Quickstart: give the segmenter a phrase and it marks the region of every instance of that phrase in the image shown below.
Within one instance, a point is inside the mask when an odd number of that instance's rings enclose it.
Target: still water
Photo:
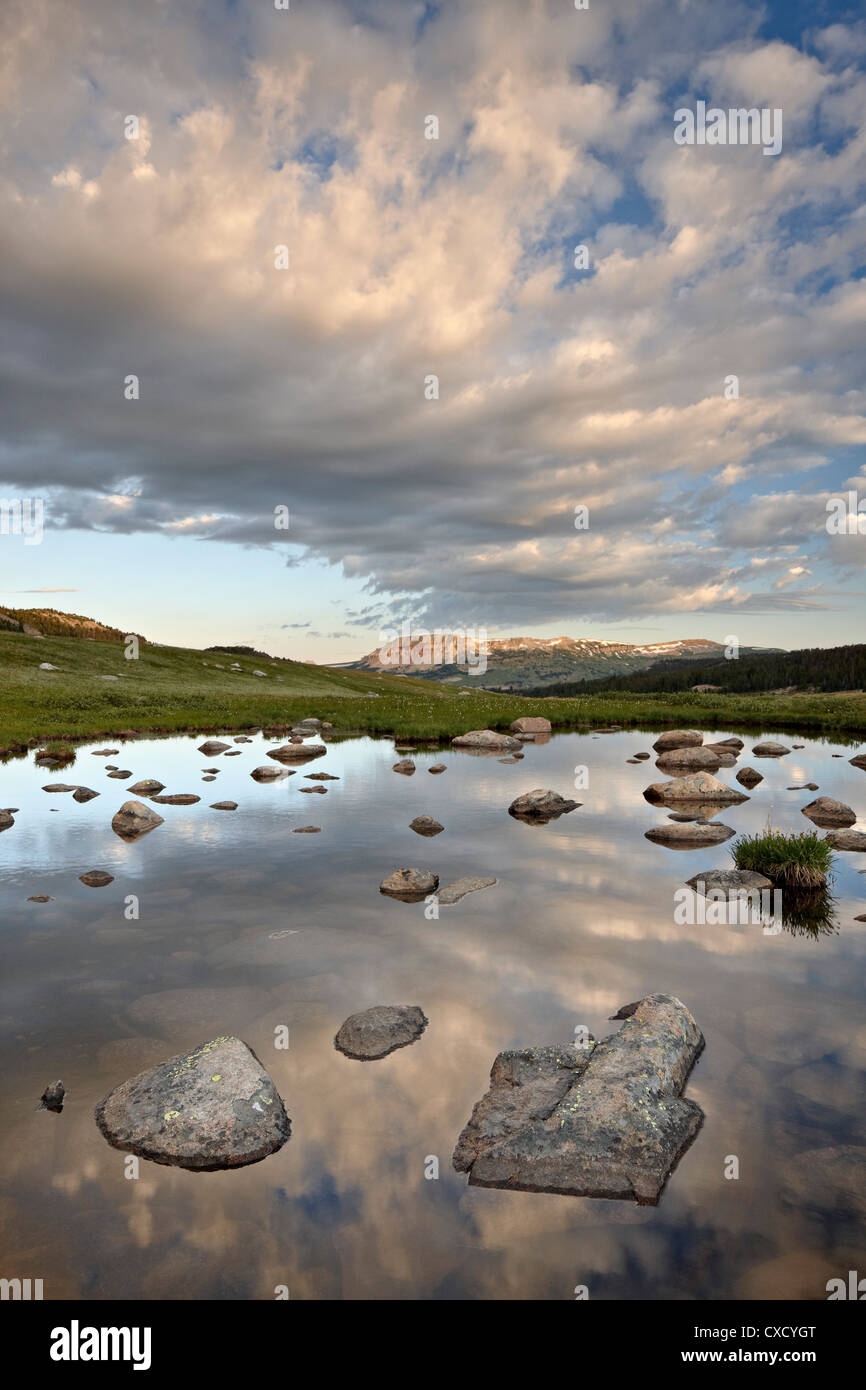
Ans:
[[[2,1110],[0,1114],[0,1274],[43,1279],[45,1298],[271,1299],[285,1285],[292,1299],[572,1299],[579,1284],[595,1299],[826,1298],[826,1280],[866,1269],[866,1006],[864,998],[866,855],[837,855],[833,928],[818,935],[764,932],[759,925],[677,925],[673,892],[700,869],[731,866],[729,846],[674,852],[643,838],[667,813],[642,799],[647,784],[665,779],[652,762],[626,764],[655,734],[559,734],[511,765],[434,746],[417,750],[414,777],[397,776],[391,739],[331,741],[326,755],[271,786],[249,778],[274,742],[258,735],[233,758],[201,756],[202,736],[82,745],[74,765],[47,770],[20,759],[0,767],[0,807],[18,807],[15,826],[0,835]],[[686,1091],[707,1117],[655,1208],[605,1200],[472,1188],[449,1157],[500,1049],[571,1041],[578,1026],[604,1037],[617,1007],[657,990],[681,997],[707,1039]],[[94,1105],[122,1079],[219,1034],[238,1032],[267,1066],[292,1118],[292,1137],[281,1151],[246,1169],[200,1174],[141,1161],[138,1180],[125,1177],[125,1155],[107,1145],[93,1122]],[[811,828],[799,809],[821,793],[850,803],[866,829],[866,774],[847,763],[858,747],[769,733],[806,746],[778,760],[752,758],[753,733],[726,781],[747,764],[765,774],[750,800],[715,817],[735,829]],[[430,1023],[420,1040],[378,1062],[350,1061],[332,1046],[343,1019],[376,1003],[420,1004]],[[203,798],[196,806],[157,806],[166,823],[131,845],[109,828],[128,783],[107,779],[106,762]],[[424,907],[382,897],[377,886],[396,867],[433,868],[443,884],[462,875],[496,876],[497,883],[426,920]],[[543,785],[584,804],[544,827],[521,824],[506,813],[514,796]],[[101,796],[84,804],[40,790],[53,781],[92,786]],[[44,1087],[61,1077],[68,1093],[60,1115],[36,1108]],[[422,839],[407,827],[422,812],[446,826],[435,839]],[[116,881],[98,890],[77,881],[89,869],[107,869]],[[301,795],[317,771],[336,774],[325,795]],[[588,788],[574,791],[575,767],[588,768]],[[274,1048],[278,1027],[289,1027],[290,1049]],[[237,812],[210,810],[212,800],[237,800]],[[813,780],[819,793],[785,790]],[[706,742],[738,732],[714,728]],[[321,834],[290,833],[312,823]]]

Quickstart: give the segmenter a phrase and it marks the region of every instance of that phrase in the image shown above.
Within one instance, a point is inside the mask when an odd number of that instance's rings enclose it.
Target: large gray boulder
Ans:
[[[733,829],[720,823],[669,823],[655,827],[644,833],[647,839],[671,849],[679,849],[686,850],[720,844],[732,837],[735,833]]]
[[[550,734],[552,729],[551,721],[541,716],[522,716],[512,722],[510,726],[511,733],[531,735],[542,734]]]
[[[841,851],[866,852],[866,832],[844,828],[843,830],[831,831],[824,837],[825,841],[834,848]]]
[[[519,819],[546,821],[576,809],[581,803],[563,798],[560,794],[548,789],[536,788],[515,798],[509,807],[509,814]]]
[[[773,881],[761,874],[751,871],[731,869],[710,869],[699,872],[687,881],[687,885],[702,896],[723,894],[729,897],[736,897],[743,893],[759,892],[773,889]]]
[[[471,749],[487,752],[519,751],[521,747],[521,741],[514,736],[489,729],[470,731],[452,739],[452,747]]]
[[[152,808],[135,799],[125,802],[114,816],[111,823],[113,829],[120,838],[131,840],[136,839],[165,822]]]
[[[349,1057],[358,1060],[378,1060],[398,1049],[411,1044],[423,1033],[428,1021],[419,1006],[389,1006],[379,1005],[351,1016],[342,1024],[334,1040],[335,1047]]]
[[[237,1037],[221,1036],[141,1073],[111,1090],[95,1109],[96,1123],[111,1145],[163,1164],[204,1171],[237,1167],[257,1162],[282,1147],[290,1135],[290,1121],[274,1084],[251,1049]]]
[[[857,815],[851,807],[831,797],[820,796],[803,808],[801,813],[821,828],[848,827],[854,824],[857,819]]]
[[[680,748],[701,746],[703,739],[703,734],[695,730],[672,730],[662,734],[653,745],[654,750],[660,753]]]
[[[585,1196],[631,1199],[643,1204],[655,1204],[674,1165],[691,1142],[704,1119],[699,1106],[681,1095],[704,1041],[688,1008],[676,997],[659,994],[641,999],[616,1033],[580,1048],[572,1044],[502,1052],[493,1064],[490,1090],[476,1105],[453,1153],[456,1170],[468,1173],[472,1185]]]
[[[656,765],[661,771],[682,772],[702,771],[715,772],[721,765],[722,760],[716,752],[704,747],[683,747],[661,753],[656,760]]]
[[[749,799],[746,795],[733,789],[709,773],[701,772],[662,783],[652,784],[644,791],[644,797],[653,804],[676,805],[683,802],[690,803],[711,802],[717,805],[734,804],[743,802]]]

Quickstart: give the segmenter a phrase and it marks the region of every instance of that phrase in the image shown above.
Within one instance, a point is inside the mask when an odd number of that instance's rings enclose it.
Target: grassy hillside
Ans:
[[[38,638],[0,631],[0,750],[19,748],[31,742],[65,741],[126,731],[159,732],[240,728],[289,723],[309,714],[332,722],[340,731],[371,730],[417,737],[455,734],[472,727],[505,727],[520,714],[542,713],[557,725],[601,726],[615,723],[652,729],[666,725],[823,731],[866,735],[866,696],[746,696],[684,693],[665,696],[624,693],[567,699],[543,699],[478,691],[462,697],[455,688],[425,680],[248,657],[142,644],[138,661],[125,661],[122,644],[57,637]],[[38,670],[41,661],[58,666],[56,673]],[[234,659],[242,668],[238,673],[227,669]],[[267,672],[263,678],[252,675],[254,668]],[[120,677],[114,681],[99,679],[107,674]]]

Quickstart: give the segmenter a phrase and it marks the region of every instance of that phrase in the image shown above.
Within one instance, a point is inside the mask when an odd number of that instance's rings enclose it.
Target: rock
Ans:
[[[548,821],[579,807],[581,803],[563,798],[561,795],[549,789],[537,788],[516,798],[509,807],[509,814],[516,818]]]
[[[452,747],[474,749],[491,752],[514,751],[520,749],[520,740],[508,734],[500,733],[490,729],[470,731],[451,740]]]
[[[697,874],[687,881],[687,885],[703,896],[715,895],[736,896],[743,892],[750,893],[755,891],[772,890],[773,886],[772,880],[759,873],[743,870],[708,869]]]
[[[305,780],[315,780],[319,781],[340,780],[338,776],[324,772],[318,772],[311,774],[304,774]]]
[[[225,755],[226,758],[241,755],[241,750],[229,750]],[[247,740],[250,742],[252,740]]]
[[[211,805],[211,809],[216,809],[228,811],[233,811],[238,809],[238,803],[231,801],[222,801]]]
[[[312,788],[301,788],[300,790],[302,794],[327,794],[327,788],[320,785],[318,785]]]
[[[730,758],[735,762],[739,750],[726,743],[716,742],[701,745],[723,758]]]
[[[255,1163],[281,1148],[290,1137],[290,1121],[274,1084],[251,1049],[237,1037],[220,1037],[145,1071],[116,1087],[97,1105],[94,1118],[110,1145],[163,1164],[207,1172]]]
[[[764,757],[776,757],[785,755],[791,751],[789,748],[779,743],[771,741],[764,741],[753,747],[752,751],[755,756]]]
[[[645,838],[671,849],[693,849],[722,843],[734,835],[734,830],[720,823],[682,823],[657,826],[645,833]]]
[[[650,995],[643,999],[614,1035],[580,1048],[567,1044],[500,1053],[492,1066],[490,1091],[477,1103],[452,1155],[455,1169],[469,1173],[470,1184],[527,1191],[637,1200],[640,1204],[656,1204],[670,1172],[697,1133],[704,1117],[698,1105],[680,1096],[704,1039],[687,1007],[671,995]]]
[[[844,829],[829,832],[823,839],[834,848],[841,851],[866,852],[866,833],[856,830]]]
[[[732,736],[718,742],[715,746],[722,747],[729,747],[732,751],[739,752],[744,746],[744,741],[738,737]]]
[[[753,768],[748,767],[740,770],[736,775],[736,780],[744,786],[751,788],[757,785],[764,780],[763,775],[759,773]]]
[[[441,824],[429,815],[420,815],[411,822],[409,827],[418,834],[424,836],[434,836],[442,832],[445,828]]]
[[[682,748],[701,746],[703,740],[703,734],[694,730],[673,730],[662,734],[653,745],[654,750],[659,753]]]
[[[210,776],[218,775],[220,771],[219,767],[210,768],[202,769],[203,774],[206,774]]]
[[[435,891],[439,883],[438,875],[430,871],[413,868],[405,868],[396,871],[384,879],[380,885],[380,892],[386,895],[397,897],[407,901],[417,901]]]
[[[73,785],[58,783],[44,785],[42,790],[49,793],[58,793],[58,794],[75,792],[78,789]]]
[[[551,733],[552,729],[551,723],[548,719],[538,716],[524,716],[514,720],[510,726],[510,731],[515,734],[521,733],[526,734]]]
[[[52,664],[47,662],[39,663],[39,669],[46,671],[57,671],[59,668]]]
[[[114,881],[114,877],[105,871],[97,870],[93,870],[79,876],[79,881],[87,886],[96,888],[106,886]]]
[[[309,728],[312,730],[316,730],[322,727],[322,721],[314,717],[306,717],[299,721],[298,728]]]
[[[786,788],[788,790],[818,790],[820,785],[812,783],[806,783],[808,784],[797,785],[793,785]]]
[[[327,750],[323,744],[306,744],[302,742],[297,744],[289,742],[276,749],[268,750],[268,756],[280,762],[307,761],[326,754]]]
[[[831,797],[821,796],[802,808],[802,813],[816,825],[823,828],[836,827],[847,827],[853,825],[858,817],[851,807]]]
[[[293,774],[289,770],[279,767],[263,765],[253,770],[249,775],[255,780],[262,782],[273,781],[283,779]]]
[[[444,773],[447,769],[447,764],[439,763],[428,767],[428,772],[432,774],[439,774]]]
[[[54,901],[54,898],[48,895],[33,895],[26,900],[32,902],[42,903]]]
[[[85,803],[97,797],[101,794],[92,789],[82,786],[78,786],[73,794],[73,799],[79,803]]]
[[[683,747],[660,753],[655,764],[661,771],[693,771],[704,770],[710,772],[717,771],[721,764],[718,754],[705,747]]]
[[[485,878],[470,876],[465,876],[453,881],[437,891],[437,897],[439,905],[453,905],[470,893],[496,885],[497,880],[491,877]]]
[[[416,764],[410,759],[404,759],[399,761],[392,766],[392,771],[402,775],[412,776],[416,770]]]
[[[210,757],[223,753],[229,749],[230,745],[217,740],[207,740],[196,749],[205,756]]]
[[[419,1006],[389,1006],[379,1005],[347,1018],[340,1028],[334,1040],[335,1047],[348,1057],[358,1060],[378,1060],[398,1049],[411,1044],[423,1033],[428,1021]]]
[[[502,764],[506,764],[511,765],[516,764],[519,760],[516,755],[510,755],[510,756],[498,759],[497,761]]]
[[[64,1098],[66,1093],[64,1085],[60,1079],[46,1087],[40,1099],[41,1107],[57,1113],[62,1111]]]
[[[866,752],[849,759],[850,764],[860,769],[866,769]]]
[[[321,827],[311,826],[304,826],[302,827],[297,827],[293,829],[292,833],[321,833]]]
[[[109,771],[108,776],[113,779],[123,780],[132,775],[131,770],[125,770],[118,769]]]
[[[654,804],[674,805],[680,802],[699,802],[706,800],[718,805],[741,803],[749,799],[746,795],[731,788],[709,773],[697,773],[692,775],[674,779],[668,782],[653,784],[645,790],[643,797]]]
[[[245,736],[235,736],[232,741],[238,744],[248,744],[253,742],[252,738]]]
[[[136,800],[130,800],[125,803],[111,820],[112,828],[122,839],[136,839],[164,823],[163,819],[151,808]]]
[[[119,680],[119,676],[112,674],[105,674],[101,675],[98,675],[97,678],[107,681],[115,681]]]
[[[211,782],[217,779],[212,775],[204,775],[201,780],[205,782]]]
[[[635,758],[630,758],[626,760],[626,764],[633,765],[639,765],[639,760]]]
[[[150,799],[158,804],[175,805],[190,805],[198,802],[202,799],[198,795],[192,794],[174,794],[170,795],[153,795]]]
[[[120,750],[107,748],[105,749],[91,750],[91,755],[103,757],[106,756],[115,756]]]

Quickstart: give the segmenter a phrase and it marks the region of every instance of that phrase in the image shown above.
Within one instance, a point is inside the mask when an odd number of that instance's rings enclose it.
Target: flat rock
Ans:
[[[718,806],[743,802],[749,799],[746,795],[733,789],[709,773],[700,772],[694,774],[649,786],[644,793],[644,798],[654,804],[677,804],[681,802],[692,802],[710,801]]]
[[[342,1024],[334,1040],[335,1047],[345,1055],[355,1060],[379,1060],[397,1049],[413,1043],[423,1033],[428,1021],[419,1006],[389,1006],[379,1005],[351,1016]]]
[[[207,740],[196,749],[203,755],[209,757],[215,756],[224,752],[230,748],[230,744],[224,743],[218,740]]]
[[[773,888],[772,880],[756,872],[743,870],[708,869],[697,874],[687,881],[687,885],[703,896],[724,894],[729,897],[745,892],[769,890]]]
[[[238,803],[231,801],[223,801],[211,804],[211,809],[215,809],[227,811],[233,811],[238,809]]]
[[[418,834],[424,836],[434,836],[440,833],[444,830],[444,826],[429,815],[420,815],[411,822],[409,827]]]
[[[456,1171],[468,1172],[472,1185],[538,1192],[635,1200],[642,1204],[656,1204],[671,1171],[702,1125],[703,1111],[681,1095],[704,1039],[686,1005],[671,995],[651,995],[641,1000],[616,1033],[580,1048],[567,1044],[500,1053],[492,1066],[490,1090],[477,1104],[455,1147],[453,1162]]]
[[[720,823],[673,823],[655,827],[644,833],[647,839],[671,849],[693,849],[723,843],[735,834],[734,830]]]
[[[120,751],[117,749],[106,748],[106,749],[91,750],[91,755],[103,757],[106,756],[114,756]]]
[[[43,786],[42,790],[49,793],[56,793],[60,794],[67,793],[71,793],[77,790],[77,786],[73,785],[60,783],[54,783]]]
[[[513,734],[550,734],[552,730],[551,722],[546,718],[538,716],[522,716],[511,723],[510,730]]]
[[[321,827],[313,826],[305,826],[301,827],[294,827],[292,833],[301,833],[308,834],[321,832]]]
[[[237,1167],[259,1161],[282,1147],[290,1136],[290,1124],[282,1099],[258,1058],[239,1037],[220,1037],[145,1071],[116,1087],[95,1108],[96,1123],[110,1145],[162,1164],[203,1171]]]
[[[438,890],[436,897],[440,905],[453,905],[469,894],[496,885],[497,879],[492,877],[485,877],[465,876],[451,882]]]
[[[79,876],[79,881],[90,887],[101,887],[106,886],[114,881],[114,876],[105,871],[93,870]]]
[[[662,734],[653,745],[654,750],[659,753],[682,748],[700,746],[703,741],[703,734],[695,730],[672,730]]]
[[[770,741],[764,741],[754,746],[752,751],[755,756],[764,757],[776,757],[788,754],[791,750],[786,746],[776,742]]]
[[[432,774],[439,774],[444,773],[447,769],[447,765],[440,763],[428,767],[428,772]]]
[[[736,780],[744,786],[751,788],[757,785],[764,780],[763,775],[752,768],[748,767],[740,770],[736,775]]]
[[[866,832],[848,829],[829,831],[823,839],[834,848],[841,851],[866,852]]]
[[[288,762],[307,761],[325,755],[327,750],[324,744],[318,744],[294,743],[290,742],[268,752],[268,756],[280,762]]]
[[[431,871],[414,868],[406,868],[395,871],[380,883],[380,892],[386,895],[393,896],[409,901],[416,901],[434,892],[439,885],[439,876]]]
[[[316,780],[320,781],[337,780],[341,780],[338,776],[324,772],[316,772],[311,774],[304,774],[305,780]]]
[[[734,736],[721,740],[714,746],[721,747],[729,747],[732,751],[739,752],[744,746],[744,741],[736,736]]]
[[[693,771],[704,770],[710,772],[716,771],[722,765],[719,755],[708,748],[700,747],[681,747],[659,754],[655,764],[661,771]]]
[[[117,769],[109,771],[108,775],[110,779],[124,780],[133,774],[130,770]]]
[[[48,895],[41,894],[39,895],[34,895],[27,898],[27,902],[33,902],[42,903],[54,901],[54,898]]]
[[[198,795],[192,794],[174,794],[170,795],[154,795],[150,798],[157,804],[176,805],[190,805],[198,802],[202,799]]]
[[[792,785],[786,788],[788,790],[819,790],[819,784],[811,783],[806,784],[798,785]]]
[[[392,771],[402,775],[412,775],[416,770],[416,766],[413,760],[409,759],[403,759],[392,765]]]
[[[125,802],[114,816],[111,823],[113,831],[123,839],[136,839],[164,823],[163,818],[151,808],[136,800]]]
[[[311,788],[300,788],[301,793],[308,794],[327,794],[327,789],[323,786],[318,785]]]
[[[802,808],[802,814],[819,827],[849,827],[857,821],[857,815],[851,807],[831,797],[821,796]]]
[[[262,782],[274,781],[282,779],[292,775],[290,771],[282,767],[262,765],[253,770],[249,775],[255,780]]]
[[[521,819],[548,821],[579,807],[581,803],[563,798],[561,795],[549,789],[537,788],[515,798],[509,807],[509,814],[516,818]]]
[[[493,752],[510,751],[520,750],[520,740],[511,735],[488,729],[471,731],[453,738],[451,742],[453,747],[474,749]]]
[[[648,760],[651,756],[650,752],[642,751],[638,752],[634,755],[636,761]]]

